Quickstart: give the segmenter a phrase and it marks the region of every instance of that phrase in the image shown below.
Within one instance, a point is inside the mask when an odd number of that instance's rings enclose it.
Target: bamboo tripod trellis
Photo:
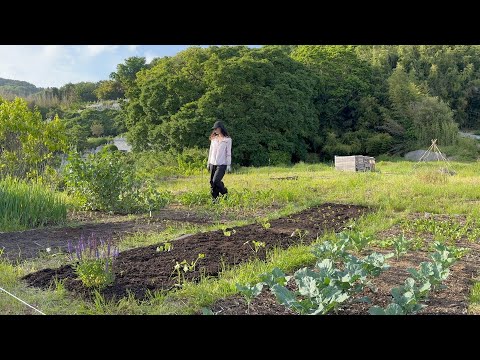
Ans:
[[[414,164],[413,169],[414,169],[422,162],[426,162],[425,158],[431,153],[435,154],[437,161],[442,161],[446,164],[446,169],[445,169],[448,174],[455,174],[455,172],[451,164],[448,160],[443,154],[438,147],[437,143],[437,139],[431,139],[432,142],[430,146],[418,161],[418,162]]]

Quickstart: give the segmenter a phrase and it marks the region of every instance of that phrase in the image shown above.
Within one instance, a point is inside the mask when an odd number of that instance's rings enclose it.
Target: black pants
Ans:
[[[211,192],[213,199],[216,199],[219,195],[220,194],[224,195],[228,193],[227,189],[222,181],[226,171],[227,165],[211,165],[210,179],[211,191]]]

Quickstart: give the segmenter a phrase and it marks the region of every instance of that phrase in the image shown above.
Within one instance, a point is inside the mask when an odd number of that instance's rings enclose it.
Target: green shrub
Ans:
[[[95,148],[101,145],[107,144],[108,142],[112,140],[111,138],[107,137],[91,137],[87,138],[87,148]]]
[[[388,152],[391,148],[393,141],[392,137],[388,134],[384,133],[380,133],[376,134],[373,134],[366,139],[365,148],[366,146],[366,154],[372,156],[376,156]]]
[[[448,154],[449,158],[453,158],[457,161],[468,161],[475,160],[479,157],[480,153],[477,140],[468,138],[459,138],[457,144],[453,146],[445,146],[441,147],[441,150]]]
[[[133,154],[131,155],[134,159],[136,174],[138,178],[149,178],[158,180],[164,177],[175,176],[186,176],[199,174],[206,169],[208,154],[208,149],[190,148],[179,152],[174,150],[166,151],[151,151]]]
[[[100,152],[94,155],[90,154],[84,161],[77,153],[70,154],[68,163],[65,169],[66,186],[69,192],[81,199],[84,209],[110,211],[121,213],[132,213],[156,210],[166,205],[170,198],[169,193],[156,190],[152,184],[135,178],[133,165],[127,154],[119,152]]]
[[[108,144],[104,146],[101,150],[103,152],[113,152],[118,151],[118,147],[114,144]]]
[[[46,166],[58,166],[59,154],[67,150],[67,137],[64,124],[58,117],[54,117],[50,122],[43,121],[42,117],[39,111],[30,111],[25,100],[18,98],[12,101],[5,101],[0,96],[0,176],[12,176],[18,178],[24,178],[31,179],[35,178],[42,173]]]

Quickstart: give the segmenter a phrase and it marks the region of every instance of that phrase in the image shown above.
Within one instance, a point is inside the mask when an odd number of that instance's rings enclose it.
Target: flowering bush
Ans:
[[[111,240],[106,241],[95,238],[93,233],[86,241],[82,236],[76,245],[72,246],[71,242],[68,243],[68,250],[71,261],[77,260],[74,266],[74,270],[78,277],[86,287],[93,287],[98,289],[102,289],[113,283],[115,277],[113,269],[113,259],[118,256],[119,252],[118,247],[114,246]]]

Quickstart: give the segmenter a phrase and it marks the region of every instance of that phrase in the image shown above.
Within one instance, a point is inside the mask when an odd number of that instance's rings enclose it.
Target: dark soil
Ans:
[[[161,232],[169,225],[177,223],[211,223],[212,219],[183,210],[164,209],[153,213],[152,217],[146,216],[140,216],[130,217],[122,215],[110,215],[99,212],[77,212],[70,219],[80,223],[76,225],[65,227],[48,227],[16,232],[0,233],[0,249],[4,249],[3,255],[12,260],[33,258],[38,257],[41,252],[45,252],[46,248],[51,248],[52,253],[65,251],[69,240],[73,243],[79,240],[82,235],[86,237],[93,233],[98,238],[117,241],[126,236],[138,232]],[[102,222],[91,222],[97,220]]]
[[[172,242],[172,250],[168,252],[156,252],[157,245],[137,248],[121,252],[114,262],[115,276],[114,284],[103,290],[103,295],[109,298],[120,298],[126,296],[128,291],[132,293],[138,298],[144,298],[149,291],[162,290],[171,290],[178,281],[174,269],[175,263],[184,260],[190,262],[196,259],[198,254],[205,254],[205,258],[198,260],[195,271],[186,273],[185,280],[197,280],[202,276],[217,276],[223,269],[249,260],[256,257],[265,260],[266,251],[275,247],[285,248],[301,242],[309,243],[315,239],[317,235],[327,230],[340,231],[346,224],[348,220],[357,218],[366,212],[367,208],[358,206],[334,204],[324,204],[317,207],[311,208],[288,217],[270,221],[271,226],[268,230],[259,224],[254,224],[232,229],[230,236],[226,236],[222,230],[195,234]],[[64,284],[67,289],[81,296],[90,297],[90,291],[84,287],[76,277],[71,266],[67,265],[56,269],[45,269],[28,275],[23,278],[32,286],[46,288],[53,284],[53,278],[64,279]],[[263,242],[267,245],[256,253],[250,246],[254,240]],[[303,237],[296,235],[292,236],[296,229],[309,231]]]
[[[148,215],[125,215],[113,214],[97,211],[78,211],[70,213],[67,215],[69,221],[84,223],[88,223],[93,221],[110,222],[122,222],[134,220],[149,220],[152,222],[164,220],[178,221],[182,222],[185,221],[193,223],[207,223],[213,220],[211,217],[204,215],[199,215],[198,212],[190,211],[176,207],[172,205],[167,208],[162,209],[152,212],[152,218]]]
[[[478,276],[480,260],[480,244],[462,240],[455,244],[460,247],[470,248],[471,251],[450,268],[450,275],[444,284],[448,287],[439,291],[430,293],[430,299],[424,302],[427,306],[419,314],[467,314],[469,292],[472,285],[471,279]],[[353,302],[341,308],[336,314],[348,314],[367,315],[370,307],[375,305],[385,307],[392,301],[391,288],[403,285],[406,278],[410,276],[406,269],[413,267],[417,268],[422,261],[430,261],[428,252],[417,250],[409,252],[397,260],[393,257],[387,261],[391,268],[383,272],[378,278],[374,278],[372,282],[377,289],[375,293],[368,289],[355,296],[356,299],[367,296],[371,299],[371,304]],[[261,294],[251,302],[249,308],[242,296],[238,294],[218,301],[210,308],[215,314],[230,315],[263,314],[278,315],[295,313],[281,305],[279,305],[274,296],[268,290],[264,290]],[[382,233],[385,238],[401,234],[402,230],[398,225]],[[391,251],[383,249],[373,248],[369,250],[384,253]],[[425,236],[426,241],[432,241],[431,236]],[[438,217],[444,220],[452,219],[448,217]],[[460,223],[465,219],[457,217]],[[418,213],[417,217],[424,216]]]

